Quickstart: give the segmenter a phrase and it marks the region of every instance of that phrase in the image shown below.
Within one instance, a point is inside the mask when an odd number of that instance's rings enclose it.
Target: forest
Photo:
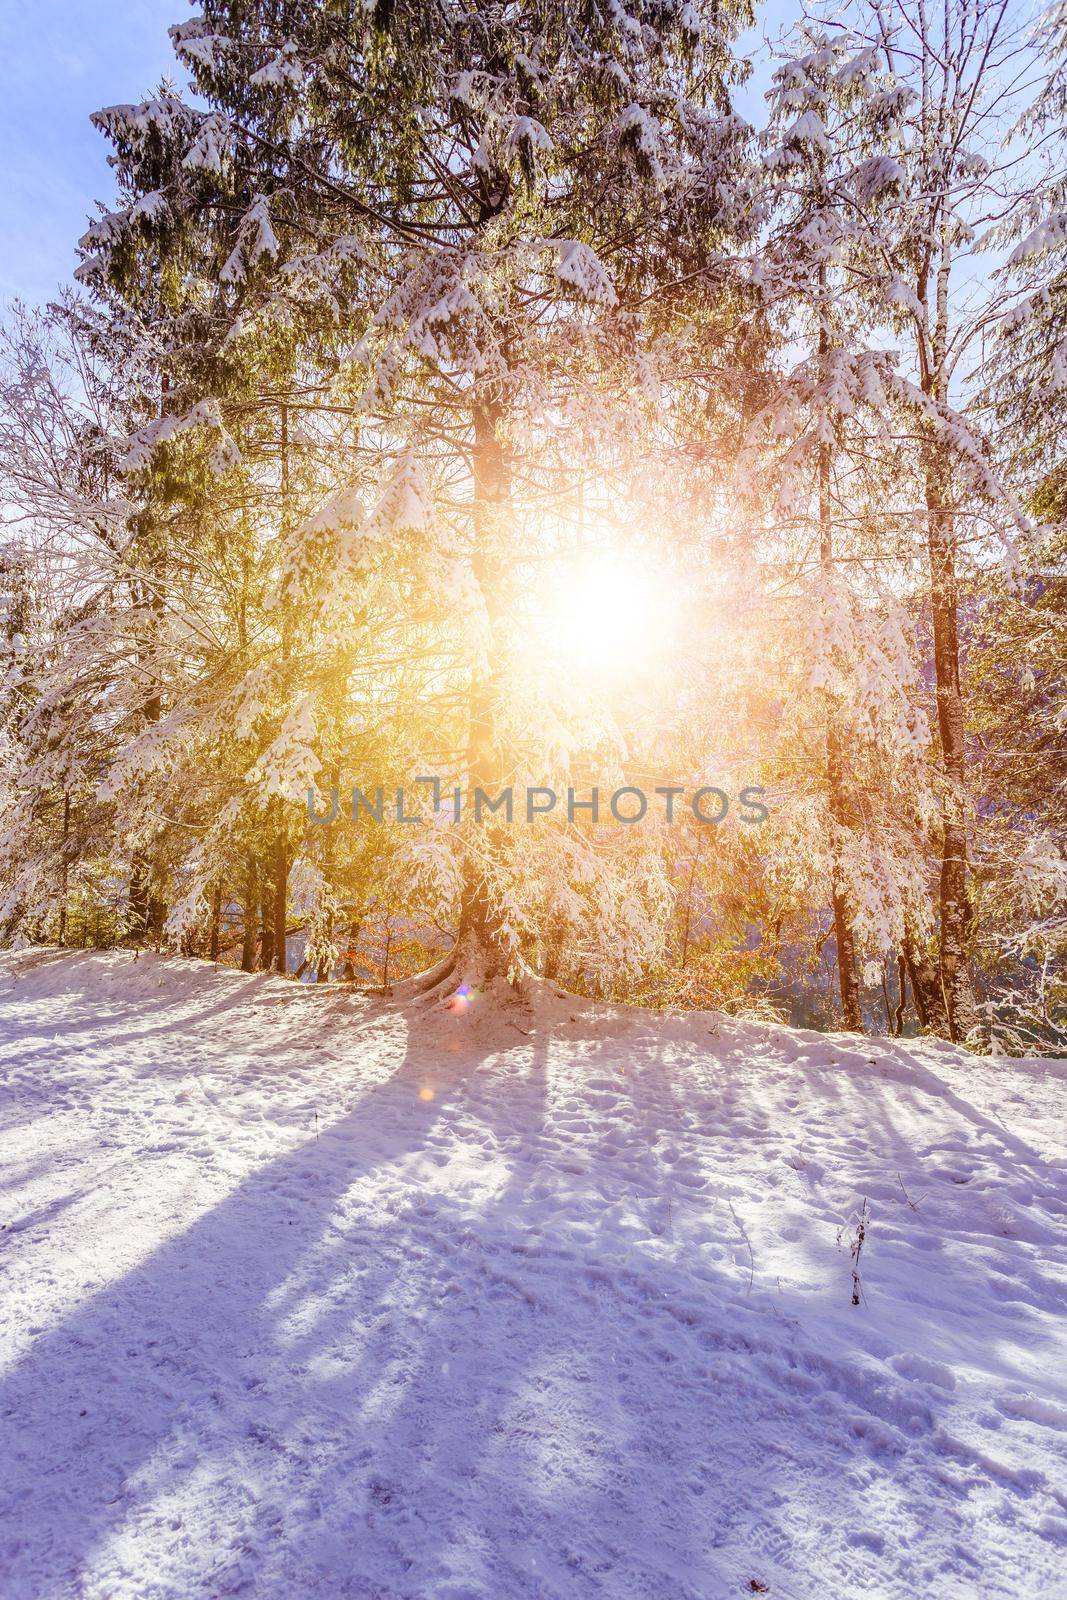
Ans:
[[[95,112],[115,180],[71,248],[77,284],[47,305],[9,307],[0,341],[0,937],[7,946],[149,947],[330,986],[415,989],[460,1010],[544,978],[575,996],[875,1035],[930,1034],[992,1054],[1049,1054],[1067,1045],[1067,700],[1067,8],[999,0],[802,6],[777,28],[740,0],[208,0],[171,31],[175,73],[144,100]]]

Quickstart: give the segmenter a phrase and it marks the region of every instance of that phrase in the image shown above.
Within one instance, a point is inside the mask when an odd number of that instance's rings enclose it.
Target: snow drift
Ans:
[[[364,1600],[516,1600],[595,1596],[706,1600],[765,1591],[786,1600],[1048,1597],[1064,1593],[1067,1410],[1064,1063],[975,1060],[942,1043],[830,1037],[700,1015],[672,1018],[541,995],[530,1008],[459,1015],[320,994],[187,961],[33,951],[0,957],[4,1306],[0,1410],[0,1589],[5,1597],[351,1596]]]

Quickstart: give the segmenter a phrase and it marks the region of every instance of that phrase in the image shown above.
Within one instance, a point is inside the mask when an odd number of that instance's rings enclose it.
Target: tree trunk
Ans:
[[[142,852],[138,851],[132,859],[129,893],[129,912],[131,931],[136,938],[145,938],[148,932],[150,916],[149,897],[149,864]]]
[[[260,911],[261,933],[260,966],[263,971],[271,971],[274,961],[274,947],[275,931],[273,915],[273,885],[264,875],[260,882]]]
[[[906,960],[902,953],[897,955],[898,1002],[892,1021],[892,1032],[895,1037],[900,1037],[903,1032],[904,1020],[907,998],[907,985],[908,977]]]
[[[940,977],[948,1035],[955,1041],[965,1039],[978,1024],[977,1005],[967,965],[970,930],[966,822],[966,762],[963,706],[959,670],[957,596],[953,538],[948,500],[949,477],[945,446],[937,440],[928,445],[925,488],[927,505],[935,679],[943,781],[942,812],[942,853],[939,888],[940,938]]]
[[[65,944],[68,914],[69,872],[69,864],[68,857],[71,809],[69,792],[64,792],[61,874],[61,900],[59,920],[58,942],[61,947]]]
[[[927,984],[923,997],[929,1016],[927,1027],[954,1040],[965,1039],[977,1025],[977,1009],[967,964],[970,929],[966,832],[966,763],[963,707],[960,681],[956,574],[949,451],[944,439],[932,433],[925,443],[923,465],[926,509],[935,679],[942,772],[942,836],[939,887],[939,1000],[934,1000],[932,986]],[[949,304],[952,244],[946,223],[941,228],[935,271],[932,333],[917,335],[923,391],[944,408],[948,399]],[[930,288],[929,263],[921,268],[918,299],[926,305]]]
[[[273,853],[273,906],[271,915],[273,927],[273,960],[277,972],[284,976],[287,971],[287,898],[289,865],[286,830],[282,801],[277,800],[274,805],[276,828]],[[287,407],[282,406],[279,417],[279,438],[281,533],[284,542],[289,530],[291,506],[290,487],[290,448]],[[283,611],[282,638],[283,687],[287,692],[289,684],[290,631],[287,616]],[[271,966],[265,955],[264,967]],[[263,917],[266,922],[266,906]]]
[[[209,957],[212,961],[217,963],[219,956],[222,895],[222,885],[220,879],[216,879],[213,890],[209,931]]]
[[[335,832],[333,826],[325,828],[325,837],[323,849],[323,872],[327,883],[331,890],[335,888],[334,858],[334,844]],[[316,982],[320,984],[330,981],[330,961],[319,962],[316,974]],[[336,764],[331,770],[330,776],[331,788],[340,788],[340,769]],[[334,917],[331,913],[327,927],[327,936],[332,945],[335,929]]]
[[[160,895],[151,895],[149,902],[149,929],[153,937],[157,954],[161,946],[167,912],[167,906],[165,901]]]
[[[838,708],[831,698],[827,706],[825,741],[826,777],[828,806],[834,835],[832,846],[832,900],[841,1002],[845,1031],[863,1033],[854,931],[840,865],[840,842],[851,823],[841,750]],[[820,568],[828,580],[832,578],[834,558],[832,512],[830,492],[830,445],[825,443],[819,447]],[[824,326],[820,332],[820,353],[825,355],[827,335]]]
[[[939,967],[929,956],[917,951],[910,941],[904,941],[903,952],[920,1027],[925,1031],[948,1038],[948,1018],[946,1013]]]
[[[243,907],[242,970],[250,973],[255,970],[258,935],[258,886],[256,861],[254,856],[249,855],[246,860],[245,881]]]
[[[469,722],[466,755],[466,815],[472,828],[475,789],[497,792],[504,765],[498,743],[496,710],[499,691],[495,635],[502,613],[501,587],[507,567],[501,549],[501,524],[509,493],[509,468],[499,430],[504,408],[497,399],[485,398],[474,405],[472,574],[482,593],[490,632],[487,666],[473,672],[468,698]],[[506,835],[502,827],[482,827],[477,834],[478,849],[469,851],[464,867],[458,931],[454,947],[442,961],[398,987],[413,993],[447,992],[453,995],[463,986],[481,987],[506,974],[508,956],[500,941],[501,918],[494,904],[485,866],[502,849]]]
[[[289,865],[286,834],[284,820],[280,818],[275,840],[274,859],[274,893],[273,897],[274,959],[276,970],[281,976],[287,973],[287,898]]]
[[[501,514],[508,495],[508,468],[499,429],[503,409],[497,401],[487,401],[477,406],[474,413],[474,528],[473,573],[483,595],[491,634],[488,668],[473,676],[469,699],[469,730],[466,756],[468,818],[472,817],[474,790],[479,787],[489,791],[498,788],[502,765],[496,730],[497,683],[492,635],[498,625],[501,607],[499,588],[504,573],[499,546]],[[459,931],[444,978],[456,977],[477,986],[502,974],[507,956],[500,944],[500,917],[493,905],[482,862],[483,853],[491,859],[504,840],[503,829],[491,827],[484,829],[484,850],[469,853],[463,885]]]

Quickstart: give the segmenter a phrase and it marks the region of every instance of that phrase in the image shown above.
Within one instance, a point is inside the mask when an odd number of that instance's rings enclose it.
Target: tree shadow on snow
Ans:
[[[669,1197],[693,1204],[694,1175],[662,1148],[655,1107],[673,1120],[671,1062],[649,1049],[628,1081],[609,1071],[619,1041],[593,1045],[574,1072],[566,1043],[539,1022],[523,1041],[413,1008],[408,1009],[394,1067],[333,1124],[251,1173],[213,1208],[38,1339],[0,1387],[6,1494],[2,1556],[7,1600],[82,1592],[90,1573],[100,1593],[471,1600],[662,1596],[695,1600],[736,1592],[749,1571],[802,1570],[835,1544],[835,1580],[870,1593],[881,1559],[875,1544],[851,1545],[840,1529],[863,1525],[862,1481],[848,1477],[857,1456],[893,1462],[892,1428],[875,1428],[891,1401],[870,1385],[867,1437],[849,1435],[828,1365],[785,1315],[746,1288],[734,1255],[672,1250]],[[660,1100],[640,1081],[660,1071]]]

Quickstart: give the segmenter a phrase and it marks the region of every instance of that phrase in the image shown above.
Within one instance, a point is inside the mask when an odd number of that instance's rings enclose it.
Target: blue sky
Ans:
[[[113,193],[105,140],[89,124],[90,113],[103,106],[142,99],[169,73],[184,85],[186,77],[174,61],[166,29],[190,13],[185,0],[0,0],[0,241],[0,305],[18,296],[30,302],[45,301],[69,278],[76,264],[75,245],[98,198],[108,201]],[[774,29],[789,7],[788,0],[772,0],[762,8],[761,23]],[[746,95],[740,108],[750,117],[758,114]]]
[[[105,105],[144,98],[166,72],[178,76],[167,33],[169,25],[189,15],[185,0],[0,0],[0,241],[0,302],[18,295],[32,302],[49,298],[76,266],[74,247],[97,196],[107,200],[113,191],[105,141],[88,123],[91,112]]]

